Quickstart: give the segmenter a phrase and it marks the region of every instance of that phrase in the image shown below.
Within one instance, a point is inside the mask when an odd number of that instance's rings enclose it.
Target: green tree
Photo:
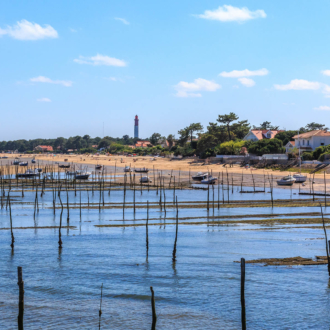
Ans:
[[[256,155],[260,156],[264,154],[273,154],[282,153],[286,150],[283,147],[283,142],[280,140],[275,138],[273,139],[265,139],[254,142],[251,143],[247,145],[248,152],[252,154],[256,154]]]
[[[245,144],[245,141],[226,141],[228,142],[223,142],[223,143],[219,145],[217,152],[218,154],[231,155],[238,155]]]
[[[217,121],[220,123],[224,124],[227,128],[229,140],[233,139],[231,137],[230,124],[235,121],[239,119],[239,118],[235,113],[231,112],[229,114],[221,115],[219,115]]]
[[[326,130],[329,128],[325,127],[325,124],[321,124],[313,122],[308,124],[305,127],[305,128],[307,131],[320,130]]]
[[[154,145],[158,145],[157,144],[161,137],[161,134],[159,133],[153,133],[151,137],[149,139],[150,143]]]
[[[168,144],[169,144],[169,148],[171,151],[172,146],[173,148],[175,136],[171,134],[169,134],[167,138]]]

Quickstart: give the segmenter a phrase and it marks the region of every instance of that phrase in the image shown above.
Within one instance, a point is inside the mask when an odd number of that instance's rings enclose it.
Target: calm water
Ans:
[[[16,329],[18,288],[17,283],[17,266],[22,266],[25,285],[25,306],[24,321],[25,329],[99,329],[98,313],[100,296],[100,287],[103,282],[103,296],[101,329],[151,329],[150,285],[155,289],[157,317],[157,329],[240,329],[240,264],[232,262],[244,257],[248,260],[257,258],[325,255],[324,233],[321,229],[287,227],[285,230],[246,225],[228,227],[179,225],[177,261],[174,266],[171,259],[175,234],[174,220],[166,220],[159,208],[149,210],[150,223],[163,223],[149,228],[149,257],[146,263],[145,227],[107,228],[94,225],[145,223],[146,208],[137,209],[134,220],[133,209],[126,209],[124,216],[121,209],[83,210],[81,219],[79,209],[70,209],[70,223],[75,229],[62,229],[63,250],[60,254],[58,248],[58,229],[14,229],[15,247],[13,255],[10,246],[10,230],[0,230],[0,329]],[[274,267],[246,264],[246,301],[248,329],[329,329],[330,289],[326,266]],[[39,200],[41,210],[34,221],[33,216],[34,192],[25,192],[24,204],[13,203],[13,227],[55,226],[59,224],[60,209],[53,216],[51,191]],[[214,210],[214,215],[244,215],[251,218],[257,214],[276,214],[310,212],[319,212],[319,207],[282,208],[238,208]],[[177,190],[178,201],[202,201],[206,199],[207,192]],[[205,209],[187,209],[179,209],[179,217],[194,217],[193,221],[205,221],[208,214]],[[235,190],[230,196],[231,200],[269,199],[269,194],[240,194]],[[136,193],[136,202],[156,202],[159,198],[154,191],[143,191],[143,195]],[[105,193],[105,202],[122,203],[123,191],[112,191],[110,197]],[[9,227],[9,212],[2,208],[0,212],[0,228]],[[290,190],[275,190],[275,198],[291,198]],[[80,194],[69,193],[70,203],[79,203]],[[99,197],[97,192],[92,196],[90,191],[90,202],[98,203]],[[21,203],[20,191],[13,191],[11,195]],[[175,216],[175,209],[168,207],[167,218]],[[128,191],[126,201],[132,202],[132,192]],[[167,191],[168,201],[173,199],[173,192]],[[86,203],[87,193],[82,192],[82,202]],[[66,225],[66,210],[63,211],[63,225]],[[296,191],[292,191],[292,198],[299,198]],[[66,194],[62,192],[62,201],[66,203]]]

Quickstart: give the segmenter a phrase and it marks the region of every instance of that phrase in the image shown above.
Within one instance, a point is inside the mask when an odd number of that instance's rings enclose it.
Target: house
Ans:
[[[286,153],[291,153],[295,147],[295,141],[290,141],[285,145],[286,151]]]
[[[53,152],[53,147],[51,146],[41,145],[39,145],[34,148],[35,151],[44,152]]]
[[[162,148],[169,148],[170,146],[170,144],[167,139],[162,139],[164,140],[161,140],[158,142],[159,146],[160,144]],[[173,140],[172,146],[175,146],[175,142]]]
[[[312,151],[316,149],[318,147],[323,146],[330,145],[330,133],[326,130],[316,130],[308,132],[293,136],[293,138],[295,141],[295,147],[296,147],[302,151]]]
[[[138,148],[145,148],[150,147],[153,145],[148,141],[144,141],[140,140],[142,141],[138,141],[135,143],[135,147]]]
[[[249,133],[242,139],[246,141],[249,140],[254,142],[257,141],[264,139],[273,139],[278,133],[283,132],[285,131],[283,130],[265,130],[257,129],[253,129],[249,131]]]

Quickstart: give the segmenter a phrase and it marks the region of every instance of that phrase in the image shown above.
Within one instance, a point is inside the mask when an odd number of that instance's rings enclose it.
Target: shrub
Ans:
[[[325,152],[319,156],[318,160],[323,162],[324,161],[327,159],[330,159],[330,152]]]
[[[303,152],[302,157],[303,160],[314,160],[313,152]]]

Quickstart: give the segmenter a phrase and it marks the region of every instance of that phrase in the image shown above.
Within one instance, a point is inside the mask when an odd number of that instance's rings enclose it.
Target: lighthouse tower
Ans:
[[[134,125],[134,138],[139,138],[139,120],[137,115],[135,116]]]

